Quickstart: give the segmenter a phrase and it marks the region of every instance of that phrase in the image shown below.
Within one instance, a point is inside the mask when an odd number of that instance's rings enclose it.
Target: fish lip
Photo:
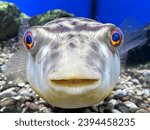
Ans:
[[[50,83],[55,86],[58,87],[56,86],[70,87],[86,87],[91,86],[99,82],[100,79],[96,78],[90,79],[85,78],[83,79],[49,79]]]

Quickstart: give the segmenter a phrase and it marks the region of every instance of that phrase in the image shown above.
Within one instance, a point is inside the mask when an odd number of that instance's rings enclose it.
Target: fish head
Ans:
[[[103,24],[92,20],[80,18],[62,18],[64,19],[55,20],[42,26],[38,26],[32,27],[26,32],[22,41],[24,45],[28,52],[26,67],[26,71],[27,79],[30,84],[35,91],[45,100],[52,105],[63,108],[78,108],[90,106],[100,103],[101,101],[109,95],[115,86],[119,76],[120,70],[120,60],[118,50],[122,44],[123,39],[123,35],[121,31],[115,25],[111,24]]]

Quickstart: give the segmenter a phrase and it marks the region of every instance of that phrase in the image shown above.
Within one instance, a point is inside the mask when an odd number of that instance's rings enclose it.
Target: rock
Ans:
[[[145,113],[149,112],[145,109],[140,109],[135,112],[136,113]]]
[[[137,72],[139,75],[143,75],[145,77],[150,76],[150,70],[146,69],[142,69],[144,70],[138,70]]]
[[[1,22],[0,27],[0,39],[3,39],[8,37],[17,36],[17,34],[20,22],[20,19],[24,17],[23,16],[20,11],[16,5],[11,3],[0,1],[0,24]]]
[[[15,89],[16,88],[11,88],[9,89],[8,89],[0,93],[0,99],[7,97],[9,97],[16,96],[18,94],[14,91]]]
[[[131,80],[131,76],[128,76],[126,79],[122,80],[121,84],[124,84]]]
[[[147,99],[150,104],[150,98],[147,98]]]
[[[145,95],[148,97],[150,96],[150,89],[147,89],[143,90]]]
[[[86,108],[85,111],[85,113],[91,113],[91,110],[88,108]]]
[[[52,113],[53,112],[51,108],[47,108],[45,107],[42,109],[40,109],[40,112],[47,113]]]
[[[32,110],[35,111],[39,110],[38,109],[38,105],[34,103],[30,102],[27,102],[25,103],[26,107],[27,107]]]
[[[15,84],[11,84],[7,83],[9,84],[5,84],[3,87],[2,91],[6,90],[10,88],[14,88]]]
[[[133,84],[133,82],[129,81],[126,83],[130,88]]]
[[[19,101],[21,98],[21,96],[14,96],[16,97],[11,97],[14,99]]]
[[[27,101],[32,101],[31,97],[25,96],[19,96],[22,98],[18,99],[23,103]]]
[[[10,105],[6,107],[3,111],[5,113],[10,113],[17,112],[16,105]]]
[[[112,113],[121,113],[119,110],[115,109],[111,110]]]
[[[105,108],[103,107],[105,106],[100,105],[98,108],[98,112],[101,113],[103,113]]]
[[[28,109],[27,107],[26,107],[22,109],[22,113],[26,113]]]
[[[29,22],[30,22],[31,26],[36,25],[42,25],[57,18],[68,17],[72,17],[75,15],[71,14],[70,14],[62,10],[56,9],[57,10],[48,11],[47,13],[38,15],[31,18]]]
[[[0,86],[2,86],[6,84],[6,81],[0,81]]]
[[[12,105],[13,105],[17,102],[13,99],[11,98],[6,98],[2,100],[1,99],[0,106],[0,107],[4,107]]]
[[[20,87],[24,87],[25,85],[25,83],[17,83],[17,86]]]
[[[129,113],[134,113],[140,108],[129,108],[128,114]]]
[[[147,110],[150,114],[150,107],[148,107]]]
[[[27,90],[23,88],[23,90],[22,88],[19,92],[20,97],[21,96],[34,97],[36,95],[32,93],[31,93]]]
[[[117,90],[116,90],[114,98],[119,99],[125,96],[127,96],[128,92],[128,90],[126,89],[123,90],[119,89]]]
[[[141,90],[137,90],[136,93],[139,97],[140,96],[144,95],[144,91]]]
[[[4,112],[4,111],[6,108],[7,107],[2,107],[0,110],[0,112]]]
[[[129,108],[126,106],[121,104],[116,108],[119,108],[117,109],[123,113],[125,113],[129,112]]]
[[[89,109],[91,109],[91,111],[96,112],[98,112],[98,107],[97,106],[93,106]]]
[[[137,79],[133,79],[132,82],[137,85],[139,85],[139,81]]]
[[[112,109],[110,110],[114,109],[115,105],[118,104],[117,100],[113,99],[111,99],[108,103],[107,105],[108,109]]]
[[[44,110],[42,109],[46,108],[44,104],[38,104],[38,109],[40,110]],[[37,104],[37,103],[36,102],[36,104]]]
[[[109,101],[114,98],[115,92],[113,90],[112,93],[105,99],[108,101]]]
[[[146,109],[147,107],[148,106],[144,103],[140,103],[138,104],[139,108],[143,108]]]
[[[138,109],[138,106],[132,102],[128,101],[124,102],[124,103],[127,107],[132,108]]]
[[[126,96],[121,98],[122,101],[126,101],[130,100],[130,96]]]

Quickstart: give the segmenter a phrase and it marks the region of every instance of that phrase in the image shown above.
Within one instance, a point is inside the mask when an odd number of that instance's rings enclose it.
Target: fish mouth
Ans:
[[[56,80],[52,79],[54,80],[50,80],[51,83],[56,86],[60,86],[73,87],[81,87],[90,86],[95,84],[100,80],[98,79],[58,79],[60,80],[54,79]]]

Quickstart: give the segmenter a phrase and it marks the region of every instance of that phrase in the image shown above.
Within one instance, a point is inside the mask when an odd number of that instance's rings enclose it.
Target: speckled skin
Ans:
[[[35,91],[45,100],[52,105],[63,108],[77,108],[91,106],[97,104],[110,94],[116,83],[119,76],[120,70],[120,61],[118,51],[119,47],[115,47],[111,46],[110,41],[110,31],[116,27],[112,24],[104,24],[94,21],[90,19],[80,18],[62,18],[50,22],[42,26],[35,26],[30,29],[34,35],[35,41],[34,47],[29,51],[27,61],[27,79]],[[56,83],[52,81],[61,81]],[[70,84],[69,82],[73,82]]]

